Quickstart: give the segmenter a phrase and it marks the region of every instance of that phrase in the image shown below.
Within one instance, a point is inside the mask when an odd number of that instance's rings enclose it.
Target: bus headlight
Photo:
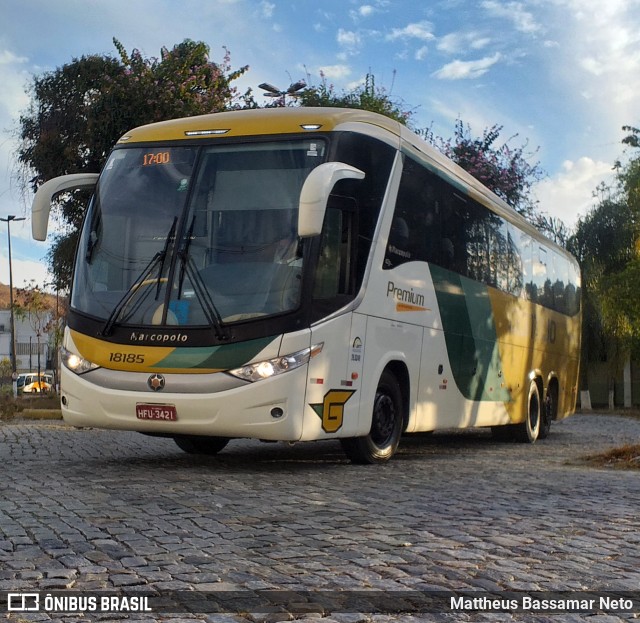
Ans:
[[[91,370],[98,368],[99,366],[70,351],[63,347],[61,347],[60,352],[62,362],[68,369],[77,374],[82,374]]]
[[[294,353],[263,361],[254,363],[228,371],[229,374],[246,381],[253,382],[265,379],[293,370],[302,366],[322,351],[323,343],[318,344]]]

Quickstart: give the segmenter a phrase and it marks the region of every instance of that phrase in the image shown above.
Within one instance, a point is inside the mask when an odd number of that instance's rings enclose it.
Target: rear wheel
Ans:
[[[391,458],[397,449],[402,432],[403,422],[403,405],[402,396],[399,385],[394,375],[385,369],[381,377],[377,388],[373,407],[371,428],[369,433],[362,437],[341,439],[343,449],[353,463],[368,464],[383,462]]]
[[[193,435],[180,435],[173,438],[180,449],[190,454],[214,455],[223,450],[231,439],[223,437],[197,436]]]
[[[548,388],[542,411],[542,419],[538,438],[543,439],[547,438],[550,432],[551,425],[552,421],[556,419],[557,415],[558,401],[558,395],[556,387],[551,384]]]
[[[530,387],[528,396],[527,409],[525,421],[517,425],[515,429],[515,435],[517,440],[524,443],[535,443],[539,436],[542,419],[542,405],[539,388],[536,382],[532,380]]]

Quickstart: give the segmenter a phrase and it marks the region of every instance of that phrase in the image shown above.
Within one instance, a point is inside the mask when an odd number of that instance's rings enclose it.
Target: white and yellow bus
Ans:
[[[72,425],[129,430],[172,437],[187,452],[216,453],[233,437],[288,441],[339,439],[353,462],[374,463],[391,458],[403,434],[447,428],[490,427],[498,434],[532,442],[548,434],[551,422],[575,410],[580,344],[580,275],[575,259],[547,239],[484,186],[399,123],[372,113],[345,109],[283,108],[222,113],[151,124],[130,131],[118,141],[100,174],[76,174],[50,180],[39,189],[33,203],[33,235],[45,239],[50,206],[60,192],[96,187],[81,230],[62,355],[61,396],[64,419]]]
[[[53,379],[52,375],[44,373],[30,372],[32,373],[23,373],[18,375],[16,384],[18,394],[47,393],[51,391],[53,387]]]

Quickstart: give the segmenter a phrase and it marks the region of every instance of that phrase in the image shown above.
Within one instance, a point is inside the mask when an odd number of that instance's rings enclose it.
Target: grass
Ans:
[[[605,452],[585,457],[585,462],[590,465],[596,467],[620,469],[640,470],[640,444],[627,444],[627,445],[609,450]]]
[[[585,463],[591,466],[601,468],[625,469],[632,470],[640,470],[640,443],[636,444],[628,444],[621,447],[611,449],[604,452],[588,456],[583,459]],[[614,412],[607,410],[596,410],[589,412],[590,414],[603,415],[618,415],[635,419],[640,420],[640,409],[636,408],[619,410]]]
[[[9,421],[13,419],[22,417],[44,419],[58,419],[61,417],[60,410],[60,397],[54,394],[44,395],[22,396],[15,398],[7,392],[0,394],[0,421]]]

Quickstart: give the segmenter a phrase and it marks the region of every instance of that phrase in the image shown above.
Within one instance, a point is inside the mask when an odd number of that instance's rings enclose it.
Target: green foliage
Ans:
[[[583,277],[583,370],[589,360],[606,360],[609,364],[611,377],[619,370],[631,353],[640,351],[640,299],[637,294],[640,281],[640,156],[634,152],[625,165],[616,163],[617,177],[615,186],[611,188],[602,185],[598,187],[598,203],[589,213],[579,220],[569,243],[569,248],[577,257],[581,265]],[[639,146],[637,142],[639,131],[627,126],[625,130],[633,133],[622,142],[634,148]]]
[[[640,129],[630,126],[623,126],[623,131],[630,132],[630,134],[622,140],[623,144],[636,148],[640,147]]]
[[[120,58],[92,55],[74,59],[56,70],[34,77],[30,90],[31,104],[20,118],[18,160],[22,168],[21,174],[23,186],[35,190],[45,181],[59,175],[78,172],[99,172],[116,139],[132,128],[155,121],[255,105],[250,90],[241,95],[231,83],[247,71],[246,66],[232,71],[229,52],[226,48],[222,63],[210,61],[208,45],[188,39],[170,49],[163,48],[160,58],[145,58],[137,49],[128,54],[122,45],[113,39]],[[77,232],[86,202],[86,194],[75,193],[62,197],[56,212],[63,225],[64,232],[56,237],[47,261],[60,287],[69,287]]]
[[[622,270],[609,275],[602,283],[600,288],[602,317],[604,329],[617,339],[636,341],[640,338],[640,298],[638,294],[638,287],[640,283],[640,258],[635,257]]]
[[[337,93],[332,85],[327,83],[323,75],[321,85],[307,88],[303,91],[298,99],[299,105],[307,107],[331,107],[361,109],[381,114],[395,120],[404,125],[408,125],[411,117],[411,112],[403,110],[400,104],[393,101],[390,95],[382,88],[376,86],[373,74],[367,74],[364,85],[357,87],[350,92]]]
[[[636,242],[638,238],[636,212],[631,206],[624,193],[614,197],[602,198],[599,205],[578,221],[570,245],[570,249],[578,259],[587,279],[598,279],[624,269],[627,263],[636,256]]]
[[[247,66],[231,71],[230,54],[226,47],[222,64],[217,64],[209,60],[210,49],[204,42],[196,42],[187,39],[170,50],[163,47],[160,58],[144,58],[137,49],[129,55],[121,44],[114,38],[114,43],[120,55],[120,64],[122,71],[115,79],[110,77],[106,82],[100,119],[112,112],[114,104],[123,107],[116,112],[119,117],[127,120],[127,129],[151,122],[215,112],[239,107],[251,98],[248,92],[242,97],[231,83],[247,71]]]

